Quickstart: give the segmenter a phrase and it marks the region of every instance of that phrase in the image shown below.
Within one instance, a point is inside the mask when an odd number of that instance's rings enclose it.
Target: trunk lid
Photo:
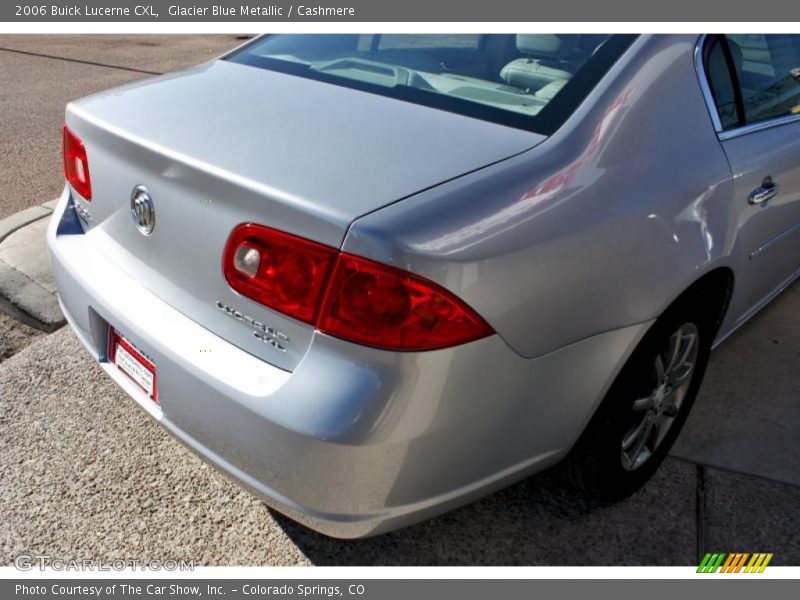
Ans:
[[[72,103],[67,107],[67,124],[86,145],[93,190],[92,202],[75,199],[92,213],[86,235],[140,283],[191,318],[240,347],[284,369],[293,370],[309,345],[314,328],[275,312],[233,292],[222,275],[221,258],[228,235],[238,223],[256,222],[339,248],[350,223],[357,218],[424,189],[524,151],[542,141],[539,135],[355,90],[219,60],[194,69],[126,86]],[[135,186],[145,186],[153,199],[157,223],[150,236],[140,234],[130,215],[130,198]],[[282,352],[253,335],[253,320],[288,335],[288,345]]]

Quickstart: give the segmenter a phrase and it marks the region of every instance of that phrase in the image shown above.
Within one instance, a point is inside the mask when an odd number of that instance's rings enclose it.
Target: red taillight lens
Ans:
[[[338,251],[330,247],[259,225],[243,224],[233,231],[224,251],[223,268],[225,278],[234,290],[275,310],[316,326],[322,332],[357,343],[390,350],[419,351],[450,347],[491,335],[494,331],[477,313],[446,289],[426,279],[387,265]]]
[[[76,192],[86,200],[91,200],[92,196],[92,192],[87,154],[84,145],[76,135],[64,124],[63,131],[63,156],[64,174],[66,179],[71,185]]]
[[[457,345],[493,334],[492,328],[468,306],[447,290],[428,280],[393,267],[342,252],[336,265],[317,326],[323,332],[348,340],[376,347],[395,350],[429,350]]]
[[[323,289],[337,254],[335,249],[301,238],[259,225],[245,224],[236,228],[227,243],[223,260],[223,271],[226,279],[233,289],[246,296],[269,307],[302,321],[313,324],[323,293]]]

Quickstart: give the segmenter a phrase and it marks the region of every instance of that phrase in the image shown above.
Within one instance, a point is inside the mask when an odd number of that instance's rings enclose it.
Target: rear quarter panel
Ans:
[[[428,191],[356,220],[345,239],[344,250],[380,260],[425,275],[455,292],[480,313],[515,350],[525,357],[536,357],[592,335],[655,318],[692,282],[716,266],[727,265],[736,227],[729,206],[732,189],[730,168],[715,135],[692,62],[696,36],[642,36],[625,54],[560,131],[539,146],[519,156]]]

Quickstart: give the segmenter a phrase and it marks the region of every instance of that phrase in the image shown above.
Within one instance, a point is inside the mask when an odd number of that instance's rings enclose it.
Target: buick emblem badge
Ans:
[[[131,212],[133,219],[142,235],[150,235],[155,227],[155,210],[153,200],[147,189],[143,185],[138,185],[133,190],[131,194]]]

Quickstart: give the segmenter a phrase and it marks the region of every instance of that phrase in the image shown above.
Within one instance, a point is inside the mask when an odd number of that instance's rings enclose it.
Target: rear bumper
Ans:
[[[362,537],[393,529],[443,512],[554,463],[569,450],[622,363],[649,325],[642,324],[599,335],[533,360],[523,359],[496,336],[447,350],[422,353],[397,353],[375,350],[316,333],[306,356],[293,372],[283,371],[239,349],[191,320],[155,296],[92,247],[95,230],[85,234],[78,228],[67,190],[58,204],[47,237],[63,310],[72,328],[104,370],[149,414],[196,453],[263,498],[271,506],[314,529],[335,537]],[[109,324],[147,354],[156,365],[160,408],[106,360]]]

